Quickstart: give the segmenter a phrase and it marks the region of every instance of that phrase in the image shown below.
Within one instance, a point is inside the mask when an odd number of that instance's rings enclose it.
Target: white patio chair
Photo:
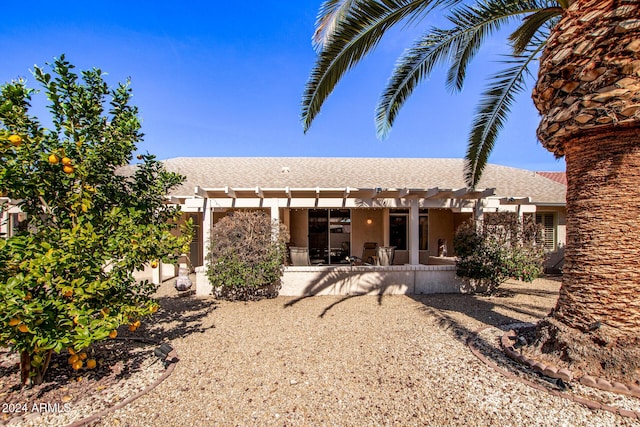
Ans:
[[[309,254],[309,251],[307,247],[289,247],[290,255],[291,265],[296,266],[307,266],[311,265]]]

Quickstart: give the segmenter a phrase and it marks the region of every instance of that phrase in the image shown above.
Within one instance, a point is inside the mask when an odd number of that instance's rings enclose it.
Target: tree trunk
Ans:
[[[565,152],[568,182],[567,199],[567,243],[563,273],[563,283],[554,316],[571,327],[586,331],[593,330],[601,326],[611,337],[640,336],[640,129],[629,128],[584,136],[565,142]]]
[[[567,168],[567,241],[563,281],[558,302],[550,317],[539,324],[538,333],[543,351],[552,352],[570,363],[573,368],[586,373],[605,376],[618,381],[640,384],[640,18],[640,3],[627,0],[576,0],[553,30],[542,58],[538,81],[532,97],[542,117],[537,135],[545,147],[559,156],[565,156]]]
[[[568,185],[567,196],[567,242],[562,284],[557,304],[550,317],[538,324],[538,343],[543,353],[551,354],[568,362],[571,368],[581,373],[599,376],[629,384],[640,385],[640,129],[622,128],[615,131],[586,135],[565,142]]]
[[[20,354],[20,360],[21,382],[23,386],[28,384],[35,385],[39,385],[43,383],[45,374],[49,366],[53,354],[53,350],[48,350],[44,355],[43,359],[39,365],[32,363],[32,357],[35,356],[27,351],[22,351]]]
[[[31,361],[29,352],[25,351],[20,352],[20,362],[21,380],[22,386],[26,385],[29,380],[30,376],[31,368]]]

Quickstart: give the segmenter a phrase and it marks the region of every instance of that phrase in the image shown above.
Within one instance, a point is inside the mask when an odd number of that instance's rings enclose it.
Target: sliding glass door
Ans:
[[[311,209],[309,212],[309,251],[312,264],[338,264],[347,263],[346,257],[350,255],[351,219],[350,211],[347,209]]]

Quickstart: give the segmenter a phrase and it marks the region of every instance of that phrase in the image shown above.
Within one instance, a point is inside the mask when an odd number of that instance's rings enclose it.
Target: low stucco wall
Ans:
[[[147,280],[154,284],[159,284],[165,281],[177,276],[177,265],[172,264],[162,263],[159,267],[153,268],[150,265],[146,264],[144,270],[138,270],[134,271],[134,278],[138,281]]]
[[[285,267],[282,281],[282,287],[278,295],[285,296],[377,294],[423,294],[446,293],[459,293],[463,282],[455,273],[455,266],[447,265],[405,265],[401,266],[291,266]],[[206,276],[206,267],[197,267],[196,272],[196,294],[204,296],[211,294],[211,287]]]

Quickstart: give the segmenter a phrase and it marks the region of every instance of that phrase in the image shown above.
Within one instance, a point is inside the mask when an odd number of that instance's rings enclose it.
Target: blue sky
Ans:
[[[344,78],[326,103],[308,133],[304,134],[299,118],[302,93],[315,59],[311,41],[316,15],[322,0],[217,2],[117,1],[106,2],[21,2],[2,2],[3,23],[0,27],[0,83],[24,76],[32,88],[36,84],[30,73],[34,64],[41,66],[63,53],[79,69],[97,67],[108,73],[107,80],[112,84],[130,77],[134,93],[133,103],[139,107],[146,140],[138,147],[163,159],[180,156],[315,156],[338,157],[464,157],[468,133],[477,101],[491,70],[495,69],[505,39],[496,39],[485,46],[471,69],[462,93],[450,94],[444,86],[444,70],[440,70],[419,88],[405,106],[386,141],[376,139],[374,121],[375,104],[398,57],[420,31],[434,23],[424,19],[419,26],[392,32],[369,57]],[[520,97],[494,149],[489,162],[534,170],[564,170],[564,161],[556,159],[537,143],[535,132],[539,118],[529,96],[532,82],[527,93]]]

